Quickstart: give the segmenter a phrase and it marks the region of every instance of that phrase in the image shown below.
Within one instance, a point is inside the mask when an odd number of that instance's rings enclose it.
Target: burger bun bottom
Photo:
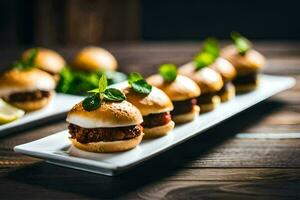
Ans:
[[[256,83],[241,84],[237,84],[235,85],[236,91],[239,94],[250,92],[256,89],[257,89],[257,88],[259,85],[259,78],[257,78],[255,82]]]
[[[191,121],[196,117],[198,116],[200,111],[200,107],[196,105],[195,105],[192,110],[191,112],[178,115],[173,115],[172,118],[174,122],[179,124],[184,123]]]
[[[97,142],[93,142],[84,144],[79,142],[75,139],[71,138],[70,139],[73,145],[78,148],[85,151],[100,153],[107,153],[120,152],[132,149],[139,145],[142,139],[144,134],[142,132],[140,135],[134,138],[126,140],[122,140],[109,142],[102,142],[104,141]]]
[[[171,130],[172,131],[175,125],[176,124],[172,121],[170,121],[170,122],[164,125],[151,128],[145,128],[144,126],[144,130],[145,136],[144,134],[144,139],[149,139],[154,138],[161,137],[168,134]]]
[[[210,103],[200,104],[199,103],[200,109],[200,113],[203,113],[208,112],[213,110],[220,104],[221,100],[219,96],[215,95],[211,98],[211,99]]]
[[[225,102],[230,100],[230,99],[234,98],[236,93],[235,88],[235,86],[231,83],[226,83],[228,84],[225,89],[225,90],[220,93],[218,93],[219,98],[220,96],[221,102]]]

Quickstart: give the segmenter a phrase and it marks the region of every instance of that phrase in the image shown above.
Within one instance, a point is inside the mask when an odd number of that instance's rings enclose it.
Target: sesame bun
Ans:
[[[182,75],[177,75],[176,79],[174,81],[170,82],[165,82],[162,76],[158,75],[153,75],[148,78],[147,77],[147,82],[152,85],[160,89],[166,93],[172,101],[180,101],[189,99],[194,98],[199,96],[201,92],[199,87],[194,81],[187,77]]]
[[[161,137],[165,135],[166,135],[172,131],[175,125],[176,124],[172,121],[170,121],[170,122],[166,124],[161,126],[157,126],[152,128],[145,128],[144,126],[144,139],[149,139],[154,138]]]
[[[118,102],[103,101],[100,107],[95,110],[91,111],[87,111],[83,109],[82,102],[75,105],[69,112],[66,121],[84,128],[91,128],[112,127],[119,127],[130,126],[140,124],[143,122],[142,116],[137,108],[130,103],[126,101]]]
[[[197,83],[201,90],[201,93],[208,93],[215,92],[219,91],[222,87],[223,83],[221,75],[210,68],[209,67],[205,67],[197,71],[196,72],[194,64],[195,63],[191,62],[186,64],[179,68],[178,72],[183,75],[187,76],[193,80]]]
[[[211,65],[210,66],[211,68],[220,74],[222,78],[224,83],[226,83],[234,79],[236,75],[236,71],[233,65],[227,60],[221,57],[220,57],[215,60],[215,62]]]
[[[238,51],[234,45],[230,45],[224,48],[223,48],[221,52],[221,56],[228,60],[236,69],[239,75],[240,74],[246,74],[250,72],[257,71],[258,71],[262,68],[265,63],[265,57],[260,53],[253,49],[248,50],[245,55],[239,55]]]
[[[129,150],[135,148],[141,141],[143,137],[143,133],[138,136],[134,138],[126,140],[122,140],[109,142],[102,142],[104,141],[98,142],[93,142],[84,144],[79,142],[75,139],[70,138],[71,141],[74,146],[82,150],[91,152],[102,153],[106,153],[119,152]]]
[[[113,55],[108,51],[102,48],[91,46],[83,48],[81,51],[80,50],[77,54],[74,59],[72,67],[73,67],[80,70],[93,71],[100,71],[104,70],[104,71],[108,70],[112,71],[117,69],[117,62]]]
[[[221,100],[219,96],[215,95],[216,96],[213,96],[210,103],[202,104],[198,105],[200,106],[200,113],[203,113],[208,112],[213,110],[220,104]]]
[[[194,120],[194,118],[198,116],[200,111],[200,107],[196,105],[195,105],[192,110],[191,112],[183,114],[177,115],[173,115],[172,118],[175,123],[184,123]]]
[[[24,70],[20,70],[14,69],[6,72],[0,75],[0,97],[5,97],[13,93],[19,92],[23,92],[39,90],[50,91],[54,89],[56,84],[54,78],[53,80],[52,76],[45,72],[35,68],[31,68],[33,69]]]
[[[66,64],[65,60],[64,59],[61,55],[54,51],[49,49],[43,48],[37,48],[38,50],[37,56],[35,60],[34,65],[42,70],[43,70],[52,74],[58,74]],[[29,54],[32,49],[27,49],[22,55],[22,59],[24,59],[28,58]]]
[[[54,95],[54,92],[51,92],[49,97],[44,97],[44,98],[32,101],[16,102],[8,102],[11,104],[16,107],[21,109],[27,112],[29,112],[41,109],[42,108],[49,104],[49,103],[52,99]]]
[[[121,82],[123,83],[117,85],[116,87],[121,90],[123,91],[126,96],[126,100],[128,101],[138,108],[143,116],[145,116],[151,114],[166,112],[172,111],[173,109],[173,105],[170,99],[163,91],[159,89],[154,86],[153,85],[152,90],[149,95],[141,94],[136,92],[131,88],[129,86],[127,82]]]

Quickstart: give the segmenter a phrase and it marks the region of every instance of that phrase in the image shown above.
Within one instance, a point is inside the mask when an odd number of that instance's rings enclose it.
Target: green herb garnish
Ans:
[[[130,74],[128,78],[128,84],[132,87],[134,91],[143,94],[149,94],[151,92],[152,88],[152,86],[146,82],[143,78],[139,73],[134,72]]]
[[[159,72],[161,76],[162,76],[165,81],[170,82],[174,81],[176,79],[177,75],[177,69],[176,65],[172,64],[164,64],[159,67]]]
[[[251,44],[249,40],[241,35],[237,32],[232,32],[231,35],[232,40],[234,41],[235,45],[238,50],[240,55],[245,55],[248,50],[251,49]]]
[[[203,68],[208,66],[214,62],[216,58],[211,54],[207,52],[200,52],[199,55],[198,53],[194,59],[195,65],[197,71]]]
[[[37,56],[38,52],[38,49],[34,48],[35,49],[31,49],[28,53],[28,56],[24,59],[15,61],[13,64],[13,68],[18,69],[25,70],[30,69],[34,67],[35,67],[35,60]]]
[[[126,99],[125,95],[119,90],[114,88],[107,88],[108,83],[107,82],[107,78],[105,74],[103,72],[100,76],[98,84],[98,88],[94,89],[89,91],[89,93],[94,93],[84,99],[82,104],[84,109],[87,111],[91,111],[96,109],[100,107],[101,105],[101,103],[104,99],[110,101],[122,101]]]
[[[202,51],[202,52],[206,52],[212,55],[216,58],[219,57],[220,49],[219,43],[218,42],[216,38],[210,37],[206,39],[203,44]]]

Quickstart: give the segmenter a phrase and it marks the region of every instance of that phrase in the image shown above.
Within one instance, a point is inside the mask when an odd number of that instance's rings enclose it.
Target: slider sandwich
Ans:
[[[215,62],[218,57],[216,51],[212,48],[208,49],[204,48],[196,55],[193,61],[186,64],[182,66],[178,69],[179,74],[185,75],[190,78],[197,83],[201,90],[201,95],[197,99],[197,103],[200,107],[200,111],[201,113],[210,111],[214,109],[220,104],[221,100],[217,93],[222,89],[223,85],[223,81],[221,75],[211,68],[211,65]]]
[[[171,113],[172,119],[177,123],[183,123],[191,121],[197,116],[199,115],[200,108],[197,104],[197,98],[201,94],[200,89],[196,83],[188,77],[181,75],[177,75],[177,69],[176,65],[170,64],[162,64],[159,69],[159,74],[154,75],[150,76],[147,80],[148,83],[160,89],[166,93],[172,101],[173,105],[174,105],[174,109]]]
[[[221,102],[225,102],[229,100],[235,96],[235,88],[233,84],[230,82],[235,78],[236,74],[236,71],[232,64],[227,60],[221,57],[220,56],[220,49],[218,41],[214,38],[209,38],[204,41],[203,47],[203,51],[210,52],[215,58],[214,62],[208,66],[211,68],[221,75],[224,84],[220,91],[217,92],[218,96],[221,98]]]
[[[63,57],[55,51],[45,48],[33,48],[25,51],[22,55],[22,61],[26,61],[32,59],[32,65],[52,75],[57,82],[59,78],[59,74],[66,64],[66,63]]]
[[[89,46],[82,49],[77,53],[75,57],[71,66],[75,69],[85,71],[92,71],[96,72],[101,71],[113,71],[117,69],[117,62],[114,56],[108,51],[102,48],[93,46]]]
[[[103,153],[125,151],[136,147],[141,142],[143,135],[143,128],[141,124],[143,121],[142,115],[137,108],[127,101],[125,95],[120,91],[114,88],[107,88],[107,81],[106,76],[102,74],[99,81],[99,88],[90,91],[92,94],[79,103],[74,106],[69,112],[66,120],[69,124],[68,128],[71,136],[70,139],[74,146],[82,150]]]
[[[252,48],[251,43],[244,37],[239,34],[240,33],[233,32],[231,35],[233,42],[234,40],[234,45],[230,45],[222,49],[221,56],[228,60],[235,68],[237,72],[237,77],[232,81],[235,86],[238,93],[248,92],[254,90],[259,84],[259,73],[261,69],[265,63],[265,57],[260,53]]]
[[[52,76],[45,72],[35,68],[23,69],[19,69],[15,68],[0,75],[0,97],[12,105],[26,111],[32,111],[40,109],[46,106],[50,101],[54,93],[55,85],[55,81]]]
[[[126,96],[127,100],[139,109],[143,117],[143,121],[142,125],[145,133],[144,138],[151,138],[160,137],[165,135],[169,133],[174,127],[174,122],[172,121],[170,113],[173,109],[173,105],[169,97],[161,90],[156,87],[152,86],[146,82],[140,74],[136,73],[131,73],[128,78],[128,83],[123,84],[118,87],[122,89]]]

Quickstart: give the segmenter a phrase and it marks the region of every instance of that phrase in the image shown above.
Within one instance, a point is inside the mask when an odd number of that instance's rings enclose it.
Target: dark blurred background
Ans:
[[[237,30],[252,39],[273,40],[300,40],[299,1],[287,0],[283,1],[259,0],[244,1],[238,0],[226,0],[222,1],[212,0],[208,1],[186,0],[166,0],[162,1],[154,0],[7,0],[0,2],[0,42],[2,46],[33,45],[73,45],[100,44],[107,41],[174,40],[200,40],[208,36],[215,36],[221,39],[227,39],[231,30]]]

